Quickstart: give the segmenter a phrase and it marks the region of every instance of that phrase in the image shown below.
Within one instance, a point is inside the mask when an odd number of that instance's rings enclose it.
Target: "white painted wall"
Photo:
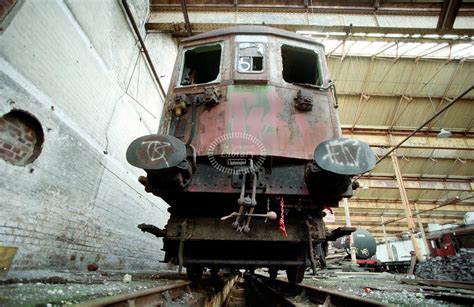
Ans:
[[[163,99],[139,50],[136,40],[118,1],[114,0],[26,0],[0,36],[0,116],[15,108],[30,112],[42,123],[45,137],[42,153],[36,161],[25,167],[14,166],[0,160],[0,245],[20,247],[12,265],[12,270],[85,269],[87,264],[95,262],[103,269],[158,269],[163,256],[162,241],[149,234],[142,233],[136,226],[141,223],[151,223],[163,228],[168,218],[167,206],[162,200],[146,193],[136,178],[145,173],[127,164],[125,153],[130,142],[137,137],[157,131],[163,103]],[[165,90],[176,55],[176,44],[170,36],[165,34],[151,34],[145,39],[152,44],[150,51],[159,74],[164,76]],[[138,24],[143,28],[148,12],[148,0],[130,1]]]
[[[171,35],[163,33],[156,32],[152,32],[146,36],[145,43],[148,49],[150,54],[152,54],[152,61],[155,67],[159,70],[160,80],[165,91],[168,91],[169,86],[178,50],[177,44]]]
[[[395,261],[408,261],[412,259],[410,253],[413,249],[412,241],[409,239],[407,240],[396,240],[390,241],[390,240],[386,243],[381,244],[377,244],[376,258],[382,262]],[[422,238],[416,238],[423,259],[427,257],[428,252]],[[391,255],[389,255],[387,249],[387,244],[390,251]],[[397,257],[395,258],[394,250],[396,250]],[[391,258],[393,254],[393,258]]]

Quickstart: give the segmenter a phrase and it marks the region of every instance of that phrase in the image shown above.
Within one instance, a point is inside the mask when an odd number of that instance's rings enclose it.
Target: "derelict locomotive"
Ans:
[[[286,269],[289,281],[301,282],[306,267],[317,262],[316,248],[335,235],[326,233],[322,218],[324,206],[337,206],[341,197],[351,197],[354,185],[350,176],[368,171],[375,166],[375,157],[368,145],[357,140],[341,138],[334,84],[330,81],[323,46],[307,38],[288,32],[264,26],[239,26],[200,34],[183,40],[179,45],[178,56],[165,104],[158,134],[144,136],[133,141],[127,151],[127,159],[132,165],[146,170],[147,176],[138,178],[146,190],[164,199],[169,205],[170,218],[165,229],[160,230],[148,225],[141,225],[141,229],[164,237],[165,260],[185,266],[189,277],[200,277],[203,269],[268,267],[274,277],[278,269]]]

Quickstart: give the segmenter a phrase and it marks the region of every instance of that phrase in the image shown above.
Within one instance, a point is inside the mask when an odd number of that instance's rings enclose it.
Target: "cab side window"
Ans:
[[[283,69],[283,78],[286,83],[294,83],[314,85],[321,86],[322,84],[322,76],[321,76],[318,58],[318,54],[314,50],[291,46],[289,45],[282,45],[281,50]]]
[[[221,44],[212,44],[188,49],[184,53],[184,60],[181,78],[179,84],[182,86],[208,83],[214,81],[219,77],[222,49]]]

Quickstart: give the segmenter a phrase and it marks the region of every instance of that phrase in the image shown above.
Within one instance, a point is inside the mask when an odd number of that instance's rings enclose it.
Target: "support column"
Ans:
[[[382,222],[382,224],[381,222],[383,232],[384,240],[387,251],[387,255],[390,261],[393,261],[393,257],[392,252],[387,239],[385,226],[384,219],[383,215],[381,216]]]
[[[425,246],[426,252],[426,258],[428,258],[432,255],[430,255],[430,250],[428,246],[428,243],[426,238],[426,234],[423,227],[420,217],[419,212],[417,205],[417,203],[414,203],[418,225],[421,232],[423,241]]]
[[[343,200],[345,215],[346,226],[348,227],[352,227],[351,222],[348,199],[347,198],[343,198]],[[355,264],[357,263],[356,258],[356,256],[355,247],[353,243],[353,238],[351,233],[350,238],[350,244],[351,258],[351,262]]]
[[[415,253],[417,260],[420,261],[422,260],[422,256],[415,235],[415,225],[412,212],[410,206],[403,179],[401,173],[398,161],[395,150],[391,155],[392,160],[395,173],[398,185],[403,206],[404,206],[408,227],[409,234],[413,245],[413,249]]]

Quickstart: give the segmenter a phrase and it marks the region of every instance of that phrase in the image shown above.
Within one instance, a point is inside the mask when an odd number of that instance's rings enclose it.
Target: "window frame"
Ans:
[[[236,41],[235,44],[236,44],[235,49],[235,66],[234,68],[237,73],[242,74],[263,74],[265,71],[267,65],[266,64],[267,59],[266,58],[267,53],[266,50],[268,49],[267,44],[263,42],[253,41]],[[239,45],[241,44],[258,44],[262,45],[263,49],[262,56],[262,69],[257,71],[249,70],[251,71],[242,71],[240,70],[239,61],[240,58],[239,53],[240,49]],[[252,59],[252,63],[253,65],[253,61]]]
[[[224,46],[225,45],[223,40],[217,40],[219,41],[208,42],[203,44],[199,44],[185,47],[182,48],[182,52],[180,65],[179,72],[176,82],[176,88],[183,88],[201,86],[206,86],[212,84],[220,83],[222,79],[222,72],[224,56],[225,49]],[[181,84],[183,78],[184,66],[185,62],[186,52],[194,49],[213,45],[220,45],[221,49],[219,68],[219,72],[217,76],[214,80],[204,83],[199,83],[184,85]]]
[[[285,84],[291,85],[304,86],[303,83],[295,82],[288,82],[284,79],[283,72],[284,68],[282,48],[284,45],[297,49],[303,49],[314,52],[316,59],[316,70],[318,74],[320,80],[318,84],[311,84],[307,83],[309,87],[311,86],[320,87],[324,87],[326,82],[322,67],[323,65],[320,53],[317,48],[311,48],[311,46],[302,46],[299,44],[292,44],[292,42],[283,42],[279,44],[279,54],[281,61],[280,77],[282,82]]]

